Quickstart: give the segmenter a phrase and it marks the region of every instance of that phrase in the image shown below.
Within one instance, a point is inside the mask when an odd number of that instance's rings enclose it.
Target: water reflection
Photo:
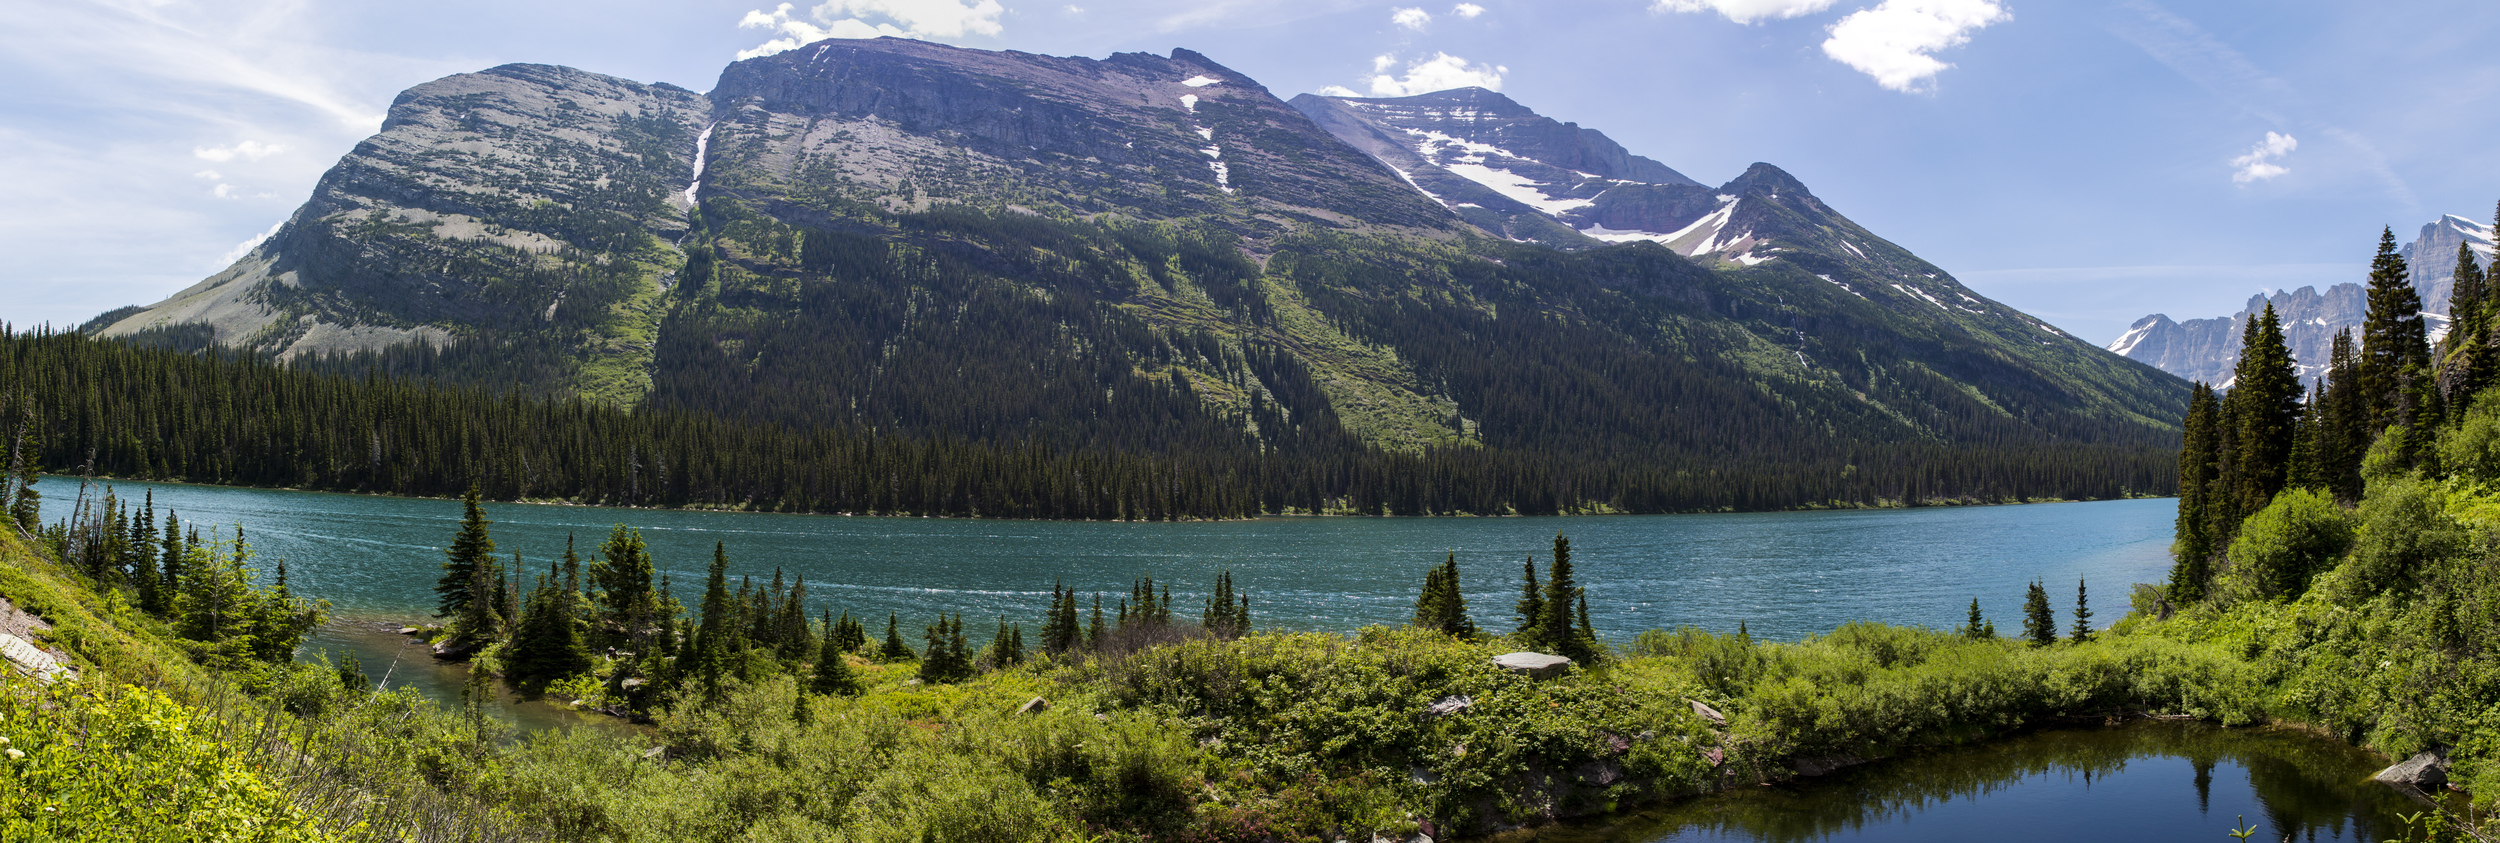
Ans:
[[[2385,761],[2339,742],[2291,731],[2227,729],[2200,723],[2142,722],[2119,727],[2044,731],[1976,747],[1899,758],[1834,775],[1776,786],[1747,788],[1642,814],[1607,826],[1563,829],[1537,836],[1540,843],[1818,843],[1828,841],[2216,841],[2242,816],[2261,829],[2251,840],[2376,841],[2402,837],[2402,815],[2420,807],[2392,790],[2367,780]]]

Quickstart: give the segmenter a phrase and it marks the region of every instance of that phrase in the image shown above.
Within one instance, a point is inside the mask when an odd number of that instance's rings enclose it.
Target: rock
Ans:
[[[655,746],[642,753],[642,757],[646,760],[661,761],[666,759],[668,751],[668,747],[664,746]]]
[[[1621,755],[1629,751],[1632,744],[1631,740],[1625,737],[1608,732],[1600,731],[1597,735],[1600,746],[1610,755]]]
[[[1047,700],[1037,696],[1025,703],[1016,710],[1016,714],[1023,715],[1037,714],[1048,710],[1052,707]]]
[[[1708,747],[1701,751],[1702,756],[1710,762],[1711,766],[1716,767],[1721,766],[1725,763],[1724,751],[1717,747]]]
[[[398,634],[411,636],[419,634],[420,628],[413,626],[405,626],[399,628],[397,631]]]
[[[1727,723],[1727,719],[1723,714],[1712,707],[1700,701],[1688,699],[1694,713],[1711,721],[1716,725],[1724,727]]]
[[[1812,777],[1825,775],[1847,767],[1863,764],[1869,760],[1846,754],[1836,754],[1831,756],[1801,757],[1794,760],[1793,765],[1799,775]]]
[[[2424,751],[2381,771],[2372,777],[2375,781],[2389,784],[2410,786],[2421,790],[2434,790],[2447,783],[2448,760],[2438,752]]]
[[[622,680],[619,683],[620,689],[629,693],[647,684],[648,680],[644,678],[636,677]]]
[[[76,678],[77,673],[54,656],[25,639],[10,633],[0,632],[0,655],[22,672],[48,684],[60,678]]]
[[[1437,717],[1446,716],[1472,707],[1473,703],[1471,698],[1466,695],[1452,695],[1443,698],[1427,707],[1424,714],[1428,717]]]
[[[1573,664],[1573,660],[1562,656],[1521,651],[1504,654],[1493,658],[1493,663],[1514,673],[1523,674],[1536,679],[1546,679],[1561,675]]]
[[[1582,763],[1573,772],[1580,782],[1593,786],[1604,787],[1624,780],[1624,774],[1620,765],[1613,760]]]

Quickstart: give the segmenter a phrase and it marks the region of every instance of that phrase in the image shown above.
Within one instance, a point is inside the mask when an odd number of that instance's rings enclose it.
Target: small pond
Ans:
[[[1917,841],[2025,841],[2029,843],[2160,841],[2227,843],[2236,822],[2255,826],[2251,841],[2379,841],[2405,839],[2404,817],[2427,806],[2369,779],[2386,761],[2342,742],[2283,729],[2228,729],[2203,723],[2143,721],[2113,727],[2042,730],[1978,746],[1908,755],[1816,778],[1741,789],[1626,817],[1612,823],[1555,829],[1535,836],[1537,843],[1885,843]]]

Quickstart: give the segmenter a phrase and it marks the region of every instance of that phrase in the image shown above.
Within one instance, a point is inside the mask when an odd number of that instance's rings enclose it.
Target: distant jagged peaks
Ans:
[[[2182,378],[2219,385],[2227,382],[2236,368],[2244,325],[2270,303],[2275,307],[2302,379],[2311,381],[2323,374],[2335,332],[2350,329],[2357,334],[2367,312],[2366,291],[2358,282],[2332,285],[2322,292],[2310,286],[2251,297],[2241,312],[2228,316],[2177,321],[2158,313],[2137,320],[2128,331],[2107,346],[2108,350],[2154,366]],[[2426,326],[2434,344],[2445,336],[2457,249],[2460,243],[2469,245],[2487,265],[2493,254],[2492,228],[2452,213],[2421,227],[2416,238],[2402,249],[2415,289],[2422,299]]]

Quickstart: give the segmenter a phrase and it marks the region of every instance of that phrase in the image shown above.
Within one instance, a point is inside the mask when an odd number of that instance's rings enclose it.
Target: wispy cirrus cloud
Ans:
[[[2389,196],[2419,211],[2422,205],[2408,183],[2393,169],[2384,153],[2365,135],[2316,118],[2313,107],[2299,90],[2197,24],[2149,0],[2123,0],[2115,6],[2123,12],[2108,26],[2111,32],[2217,98],[2266,123],[2286,128],[2305,127],[2352,151],[2355,164],[2380,184]],[[2253,170],[2245,155],[2231,159],[2234,182],[2242,184],[2279,175],[2288,171],[2263,159],[2278,155],[2257,158]],[[2266,149],[2262,143],[2252,154]]]

